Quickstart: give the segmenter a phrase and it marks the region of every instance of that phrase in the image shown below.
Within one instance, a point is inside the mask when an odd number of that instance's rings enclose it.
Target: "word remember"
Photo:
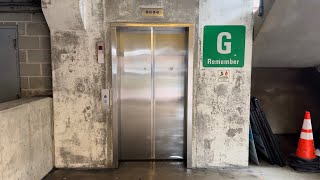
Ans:
[[[216,64],[220,65],[218,64],[225,65],[235,65],[239,64],[239,60],[235,60],[231,59],[227,60],[220,60],[222,59],[216,60],[208,59],[207,62],[209,64]]]

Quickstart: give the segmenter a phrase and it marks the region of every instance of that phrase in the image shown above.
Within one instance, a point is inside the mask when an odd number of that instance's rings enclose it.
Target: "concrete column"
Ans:
[[[105,42],[104,15],[104,0],[94,0],[90,1],[84,0],[57,0],[53,1],[49,0],[42,0],[42,8],[49,25],[51,34],[52,54],[53,100],[55,155],[55,167],[60,168],[82,168],[86,167],[94,168],[111,167],[112,154],[109,152],[113,149],[108,145],[108,139],[111,135],[111,131],[107,121],[108,117],[107,112],[101,108],[101,89],[106,88],[106,65],[97,63],[96,44],[99,41]]]
[[[196,75],[197,77],[197,83],[195,89],[195,110],[193,134],[193,167],[236,166],[248,166],[248,140],[249,118],[249,104],[251,81],[251,65],[252,43],[252,26],[253,22],[252,15],[253,0],[199,0],[199,70]],[[202,53],[201,49],[203,40],[203,27],[206,25],[245,25],[247,30],[246,35],[245,64],[243,68],[202,68]],[[231,78],[229,82],[218,82],[218,70],[229,70],[231,74]]]

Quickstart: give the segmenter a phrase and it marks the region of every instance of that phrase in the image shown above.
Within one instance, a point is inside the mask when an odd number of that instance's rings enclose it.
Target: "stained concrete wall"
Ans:
[[[107,82],[106,78],[110,72],[108,69],[108,64],[97,64],[96,45],[97,41],[104,41],[106,31],[104,24],[105,1],[101,0],[84,1],[70,0],[58,0],[54,1],[46,0],[42,0],[42,8],[48,23],[51,33],[53,88],[54,119],[55,161],[55,166],[59,168],[88,167],[95,168],[108,167],[112,167],[112,131],[110,123],[110,115],[107,111],[102,109],[100,93],[101,89],[106,88]]]
[[[52,95],[51,68],[50,45],[50,34],[48,26],[42,12],[30,13],[27,12],[23,13],[6,13],[0,12],[0,28],[3,26],[17,26],[18,42],[18,53],[20,72],[20,77],[21,97],[27,97],[41,95]]]
[[[15,180],[19,179],[28,180],[38,180],[44,177],[53,167],[52,120],[52,98],[28,98],[0,104],[0,179],[5,180]]]
[[[304,111],[311,111],[313,128],[316,131],[320,126],[320,104],[319,99],[320,97],[319,92],[320,88],[317,86],[320,81],[315,76],[320,77],[320,73],[316,75],[315,69],[309,68],[253,68],[252,77],[252,95],[258,98],[261,102],[262,106],[272,130],[276,134],[283,134],[300,133],[304,117]]]
[[[49,25],[51,33],[53,76],[53,86],[55,154],[55,166],[60,168],[91,167],[89,168],[111,167],[113,162],[112,131],[111,111],[101,109],[100,90],[104,88],[111,88],[110,22],[143,22],[174,23],[195,23],[196,29],[194,56],[194,98],[192,150],[192,167],[209,167],[216,166],[247,165],[248,157],[248,136],[250,80],[251,64],[252,12],[252,0],[233,0],[227,3],[221,0],[205,1],[200,1],[201,13],[199,22],[199,2],[194,0],[179,0],[175,1],[163,0],[139,0],[135,1],[121,0],[111,0],[107,1],[99,0],[86,1],[68,0],[68,2],[61,0],[42,0],[42,8]],[[241,24],[247,26],[246,62],[244,68],[230,69],[232,73],[232,81],[227,84],[217,82],[217,69],[203,69],[200,65],[201,59],[198,58],[201,33],[198,35],[198,22],[202,28],[204,24]],[[150,18],[140,17],[140,6],[163,6],[165,14],[164,18]],[[97,64],[96,41],[106,41],[106,64]],[[69,16],[61,15],[66,11]]]
[[[201,44],[203,35],[203,27],[206,25],[245,25],[247,30],[246,35],[245,60],[245,64],[243,68],[202,68],[200,64],[196,71],[195,112],[194,121],[193,162],[195,167],[228,166],[246,166],[248,163],[248,139],[249,117],[249,105],[251,78],[251,63],[253,20],[252,18],[253,0],[231,0],[227,1],[217,0],[200,0],[199,19],[199,44]],[[230,70],[231,76],[230,82],[226,83],[218,82],[218,70]]]

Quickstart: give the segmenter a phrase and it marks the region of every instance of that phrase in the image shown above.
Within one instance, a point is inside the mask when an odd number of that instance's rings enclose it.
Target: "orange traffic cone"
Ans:
[[[306,111],[305,114],[303,126],[301,132],[297,150],[296,152],[296,156],[303,159],[307,159],[310,160],[316,158],[315,151],[313,136],[311,120],[310,112]]]

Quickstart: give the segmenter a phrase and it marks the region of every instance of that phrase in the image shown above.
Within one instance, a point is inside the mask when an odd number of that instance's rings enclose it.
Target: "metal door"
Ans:
[[[183,159],[184,155],[184,137],[185,129],[184,131],[185,115],[185,88],[187,53],[187,33],[185,28],[158,28],[154,28],[154,84],[154,115],[155,147],[155,159]]]
[[[3,102],[13,100],[18,98],[20,94],[20,86],[18,66],[18,62],[16,46],[16,41],[17,37],[16,32],[16,27],[0,27],[0,103]]]
[[[118,58],[120,65],[120,138],[120,149],[121,159],[149,159],[151,156],[151,120],[151,91],[152,93],[151,84],[151,39],[151,32],[150,28],[124,28],[119,29],[118,38]]]
[[[185,28],[166,28],[144,27],[119,27],[116,31],[116,45],[115,50],[111,53],[116,53],[117,65],[117,72],[119,76],[116,80],[118,94],[119,112],[118,111],[119,120],[120,160],[140,160],[163,159],[183,159],[185,146],[185,88],[187,52],[187,32]]]

